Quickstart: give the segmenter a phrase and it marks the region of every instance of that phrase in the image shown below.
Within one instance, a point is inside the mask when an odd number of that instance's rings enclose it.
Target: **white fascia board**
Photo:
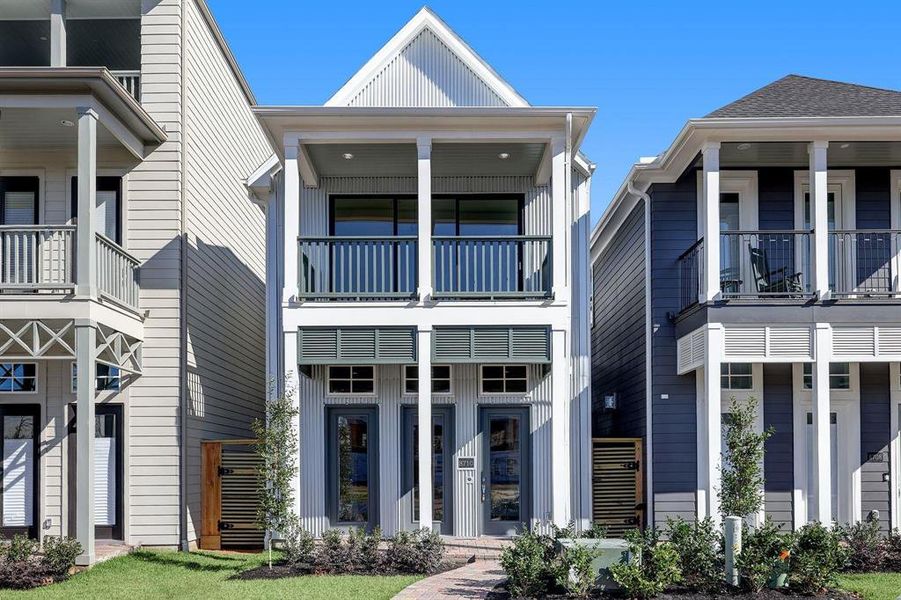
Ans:
[[[397,55],[424,29],[428,28],[481,79],[510,106],[528,106],[528,102],[505,81],[464,41],[427,7],[423,8],[374,55],[326,102],[324,106],[344,106],[393,58]]]
[[[265,161],[252,173],[247,177],[245,184],[260,203],[264,204],[268,203],[270,197],[269,195],[274,175],[282,169],[279,157],[275,154],[273,154]]]

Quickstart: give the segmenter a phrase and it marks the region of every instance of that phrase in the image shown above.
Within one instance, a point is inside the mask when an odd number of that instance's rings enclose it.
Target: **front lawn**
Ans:
[[[840,576],[840,584],[842,588],[860,595],[865,600],[895,600],[901,596],[901,573],[869,573],[865,574],[849,574]]]
[[[422,577],[413,575],[403,576],[308,576],[279,579],[240,580],[232,578],[242,571],[265,564],[266,556],[259,554],[226,554],[207,552],[179,553],[171,551],[139,551],[127,556],[113,559],[59,584],[27,591],[15,592],[4,590],[0,591],[2,598],[45,599],[100,598],[107,600],[140,600],[187,598],[197,599],[218,598],[271,599],[295,598],[316,599],[387,599]]]

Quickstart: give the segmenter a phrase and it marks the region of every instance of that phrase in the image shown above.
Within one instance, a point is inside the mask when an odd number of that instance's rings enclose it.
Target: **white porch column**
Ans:
[[[427,301],[433,293],[432,268],[432,245],[431,241],[432,229],[431,174],[431,139],[427,137],[419,137],[417,141],[418,210],[418,290],[420,301]],[[420,371],[420,383],[424,380]]]
[[[830,366],[832,342],[832,330],[830,325],[825,323],[817,323],[815,331],[815,361],[812,367],[812,418],[814,442],[813,446],[812,467],[814,474],[814,485],[817,503],[814,512],[816,519],[826,526],[832,523],[831,485],[830,392]]]
[[[827,157],[828,141],[815,141],[808,146],[809,158],[809,186],[811,218],[811,224],[814,230],[811,251],[812,275],[811,279],[812,289],[819,299],[828,299],[830,295],[829,283],[828,230],[828,174]]]
[[[702,268],[703,274],[699,303],[714,301],[720,294],[720,178],[719,142],[705,142],[702,148],[703,164],[703,205],[699,214],[699,219],[703,224],[704,249],[703,256],[704,263]],[[715,376],[719,377],[718,370]]]
[[[721,401],[720,397],[723,342],[723,329],[720,323],[709,323],[705,332],[705,363],[703,368],[697,371],[699,396],[697,404],[698,416],[698,518],[711,517],[717,525],[721,522],[720,505],[718,493],[721,485],[720,465],[721,461]]]
[[[76,397],[76,420],[77,468],[75,519],[76,529],[76,537],[84,551],[77,559],[78,565],[91,565],[95,559],[94,536],[94,444],[95,428],[96,334],[95,323],[88,320],[76,320],[76,364],[77,374]]]
[[[65,0],[51,0],[50,17],[50,26],[51,24],[50,39],[51,48],[50,57],[50,67],[63,67],[67,65],[67,44],[65,14]]]
[[[282,304],[292,303],[297,297],[299,280],[298,273],[298,253],[299,215],[301,183],[299,168],[300,149],[298,143],[286,143],[284,150],[285,157],[283,209],[284,255],[282,289]]]
[[[76,245],[76,258],[77,274],[76,289],[77,295],[93,298],[97,298],[97,273],[95,221],[96,199],[96,166],[97,114],[92,108],[81,107],[77,109],[78,119],[77,144],[77,185],[78,195]]]
[[[568,437],[567,404],[571,401],[569,392],[570,386],[570,368],[568,346],[568,332],[564,329],[553,329],[552,334],[552,396],[551,419],[551,467],[552,485],[551,496],[552,500],[551,519],[557,526],[564,527],[569,522],[571,513],[570,462],[571,457]],[[542,515],[537,514],[533,516],[540,519]]]
[[[566,185],[567,180],[566,171],[569,167],[569,162],[566,150],[566,139],[562,136],[557,136],[551,140],[552,166],[551,188],[552,196],[552,240],[551,245],[552,267],[552,291],[555,302],[568,302],[569,298],[567,286],[568,280],[567,272],[566,251],[568,246],[567,233],[569,226],[567,222],[567,207],[569,195]]]
[[[432,398],[431,365],[432,333],[431,329],[421,328],[418,332],[417,349],[418,355],[418,403],[417,407],[418,429],[418,453],[419,495],[419,520],[420,528],[431,530],[433,525],[433,505],[432,466]]]

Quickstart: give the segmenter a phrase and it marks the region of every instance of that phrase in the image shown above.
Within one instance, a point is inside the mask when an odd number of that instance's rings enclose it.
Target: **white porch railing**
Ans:
[[[140,102],[140,70],[136,70],[132,71],[110,71],[113,75],[132,97]]]
[[[102,294],[133,309],[138,309],[139,293],[138,271],[140,262],[113,241],[98,233],[96,236],[97,272],[98,291]]]
[[[75,258],[74,250],[75,226],[35,226],[0,226],[0,287],[4,290],[41,290],[70,289],[74,288]]]

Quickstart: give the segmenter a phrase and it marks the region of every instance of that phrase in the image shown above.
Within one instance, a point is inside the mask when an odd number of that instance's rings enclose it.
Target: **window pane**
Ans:
[[[482,374],[483,378],[487,378],[498,379],[503,377],[504,370],[502,366],[496,366],[493,365],[489,366],[482,366]]]
[[[409,379],[414,379],[418,378],[418,365],[405,365],[404,370],[405,368],[405,377]]]
[[[433,379],[432,384],[432,389],[433,393],[443,394],[450,393],[451,390],[450,381],[449,379]]]
[[[526,381],[523,379],[508,379],[506,383],[506,392],[511,393],[522,393],[526,392]]]
[[[487,379],[483,379],[482,391],[485,393],[504,393],[504,384],[503,380]]]
[[[413,199],[397,199],[397,235],[404,236],[413,236],[418,234],[417,204],[417,200]]]
[[[720,231],[739,230],[739,193],[721,193],[720,198]]]
[[[520,378],[525,379],[527,376],[527,367],[524,365],[511,365],[505,367],[505,374],[507,378]]]
[[[368,446],[368,421],[365,417],[339,416],[337,422],[338,499],[338,520],[342,522],[368,522],[369,491],[368,486],[369,459]]]
[[[334,234],[341,236],[391,236],[394,232],[394,200],[390,198],[335,198],[333,202],[334,214]]]
[[[433,199],[432,205],[433,235],[446,236],[451,236],[456,235],[456,201],[453,199]]]
[[[459,203],[460,211],[459,219],[460,225],[460,235],[520,235],[520,202],[516,199],[461,199]]]
[[[350,379],[350,367],[344,366],[334,366],[329,368],[329,375],[331,378],[344,379]]]
[[[352,378],[355,379],[365,378],[372,379],[374,378],[374,368],[371,366],[353,366],[352,369]]]
[[[351,393],[351,385],[349,380],[329,380],[329,393],[337,394],[344,393]]]
[[[449,365],[441,365],[437,366],[432,366],[432,374],[433,378],[437,378],[450,379],[450,369],[451,369]]]
[[[7,416],[3,418],[4,440],[27,439],[31,439],[34,434],[34,430],[33,417],[29,416]]]
[[[750,376],[752,373],[752,365],[749,363],[730,363],[730,370],[733,375],[746,375]]]
[[[374,382],[371,380],[354,380],[352,383],[352,393],[368,394],[374,392]]]

